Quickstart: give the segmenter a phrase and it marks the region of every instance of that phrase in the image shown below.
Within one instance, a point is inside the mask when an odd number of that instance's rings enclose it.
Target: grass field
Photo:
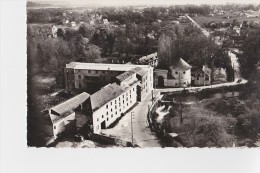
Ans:
[[[228,23],[232,23],[234,21],[232,20],[242,21],[240,22],[247,21],[255,21],[260,20],[260,18],[248,18],[244,16],[232,16],[228,19],[226,19],[225,20],[224,15],[218,15],[220,16],[215,16],[211,17],[207,16],[201,16],[193,17],[193,18],[199,25],[203,26],[203,23],[208,23],[212,21],[213,21],[217,23],[222,22],[224,21]]]

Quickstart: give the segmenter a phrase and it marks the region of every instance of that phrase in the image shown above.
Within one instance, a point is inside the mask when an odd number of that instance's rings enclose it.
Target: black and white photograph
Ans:
[[[260,0],[254,0],[129,0],[0,0],[0,173],[24,172],[29,173],[129,173],[137,172],[162,173],[166,172],[183,173],[260,173],[260,167]]]
[[[233,3],[213,4],[185,3],[169,1],[151,1],[149,5],[145,0],[129,2],[109,1],[49,1],[31,0],[26,3],[27,22],[27,143],[28,147],[83,148],[120,148],[124,147],[143,148],[157,147],[161,148],[170,147],[176,148],[205,147],[224,148],[245,147],[260,147],[260,3]]]

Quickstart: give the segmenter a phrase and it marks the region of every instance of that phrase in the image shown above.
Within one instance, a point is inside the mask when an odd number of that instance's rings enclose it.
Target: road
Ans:
[[[235,72],[235,80],[241,78],[240,68],[240,64],[238,59],[235,53],[233,52],[237,52],[238,54],[239,50],[237,49],[233,48],[228,51],[228,54],[230,58],[232,66]],[[193,20],[190,16],[186,15],[186,16],[194,25],[195,26],[201,30],[204,35],[208,38],[210,37],[210,33],[205,29],[201,27],[198,23]],[[222,45],[222,42],[218,40],[215,40],[215,43],[218,45]]]
[[[150,107],[152,103],[151,98],[151,94],[150,94],[143,100],[145,101],[140,102],[133,108],[127,113],[125,115],[113,128],[101,130],[103,131],[101,132],[107,135],[112,135],[117,137],[123,140],[130,141],[131,141],[131,111],[133,114],[133,120],[132,118],[134,144],[136,144],[142,148],[151,147],[161,147],[157,139],[151,132],[150,128],[148,127],[147,116],[148,108],[148,104]]]
[[[147,96],[145,100],[139,103],[133,110],[134,114],[133,123],[134,138],[137,144],[141,147],[161,147],[161,146],[155,136],[151,134],[151,131],[149,127],[148,126],[147,116],[148,110],[148,104],[150,107],[152,103],[151,100],[151,94]]]

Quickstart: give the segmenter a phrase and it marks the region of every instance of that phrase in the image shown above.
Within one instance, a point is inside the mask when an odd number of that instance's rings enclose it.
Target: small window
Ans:
[[[109,121],[109,118],[107,118],[107,121]]]
[[[99,121],[99,118],[97,118],[97,121]]]
[[[111,104],[112,106],[112,101],[110,102]]]
[[[177,70],[175,73],[176,74],[178,74]]]
[[[120,102],[120,98],[119,96],[119,100]]]
[[[113,118],[113,114],[111,114],[111,118]]]
[[[128,107],[128,102],[127,105]]]
[[[117,106],[115,104],[115,109],[117,109]]]
[[[103,74],[105,74],[105,71],[103,71]]]
[[[81,79],[81,75],[78,75],[78,78]]]
[[[112,109],[111,107],[111,111],[112,113]]]
[[[79,83],[79,87],[81,90],[81,83]]]
[[[187,72],[183,71],[183,75],[184,74]]]
[[[124,104],[124,99],[123,102]]]
[[[115,99],[115,103],[116,105],[116,101]]]
[[[102,115],[102,118],[104,118],[104,115]]]
[[[56,126],[54,126],[54,129],[56,129]]]
[[[91,73],[91,70],[88,70],[88,73]]]
[[[186,82],[183,82],[183,84],[186,84]]]
[[[117,115],[117,110],[115,114]]]
[[[106,105],[107,110],[108,109],[108,105]]]
[[[96,75],[98,73],[97,69],[96,71]]]
[[[121,108],[119,111],[121,112]]]
[[[134,92],[134,87],[133,90]]]
[[[123,94],[123,98],[124,100],[124,96]]]
[[[108,112],[106,112],[106,115],[108,115]]]
[[[197,80],[199,80],[199,76],[197,76]]]

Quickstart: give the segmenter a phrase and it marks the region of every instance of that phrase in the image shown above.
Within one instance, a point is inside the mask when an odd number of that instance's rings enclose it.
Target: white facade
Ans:
[[[110,125],[117,119],[130,109],[130,108],[134,106],[134,105],[137,101],[137,91],[136,93],[137,88],[137,84],[135,84],[127,90],[117,97],[113,99],[109,102],[101,107],[97,110],[93,112],[93,132],[98,134],[101,133],[101,129],[103,128],[107,128]]]
[[[53,134],[54,138],[57,138],[59,134],[60,134],[66,130],[66,126],[67,126],[71,123],[76,120],[75,113],[76,112],[73,112],[71,113],[67,116],[57,121],[53,122]],[[56,115],[52,114],[50,109],[49,112],[51,119],[54,119]]]
[[[144,65],[122,64],[111,64],[91,63],[87,63],[71,62],[70,64],[66,64],[66,66],[65,73],[71,69],[75,70],[74,71],[74,79],[72,79],[68,80],[66,74],[65,77],[66,89],[70,91],[70,90],[74,88],[79,89],[85,89],[88,87],[88,83],[98,83],[103,82],[105,86],[108,83],[112,81],[113,77],[115,77],[121,74],[126,71],[139,67],[146,71],[147,71],[147,81],[146,79],[147,84],[145,84],[148,93],[152,91],[153,89],[153,67],[152,67],[148,65]],[[72,85],[76,86],[74,87],[68,87]],[[70,83],[73,82],[73,84]]]
[[[171,74],[173,78],[172,80],[171,78],[171,85],[174,86],[179,87],[183,86],[187,86],[191,84],[191,69],[182,71],[182,70],[171,69]]]

